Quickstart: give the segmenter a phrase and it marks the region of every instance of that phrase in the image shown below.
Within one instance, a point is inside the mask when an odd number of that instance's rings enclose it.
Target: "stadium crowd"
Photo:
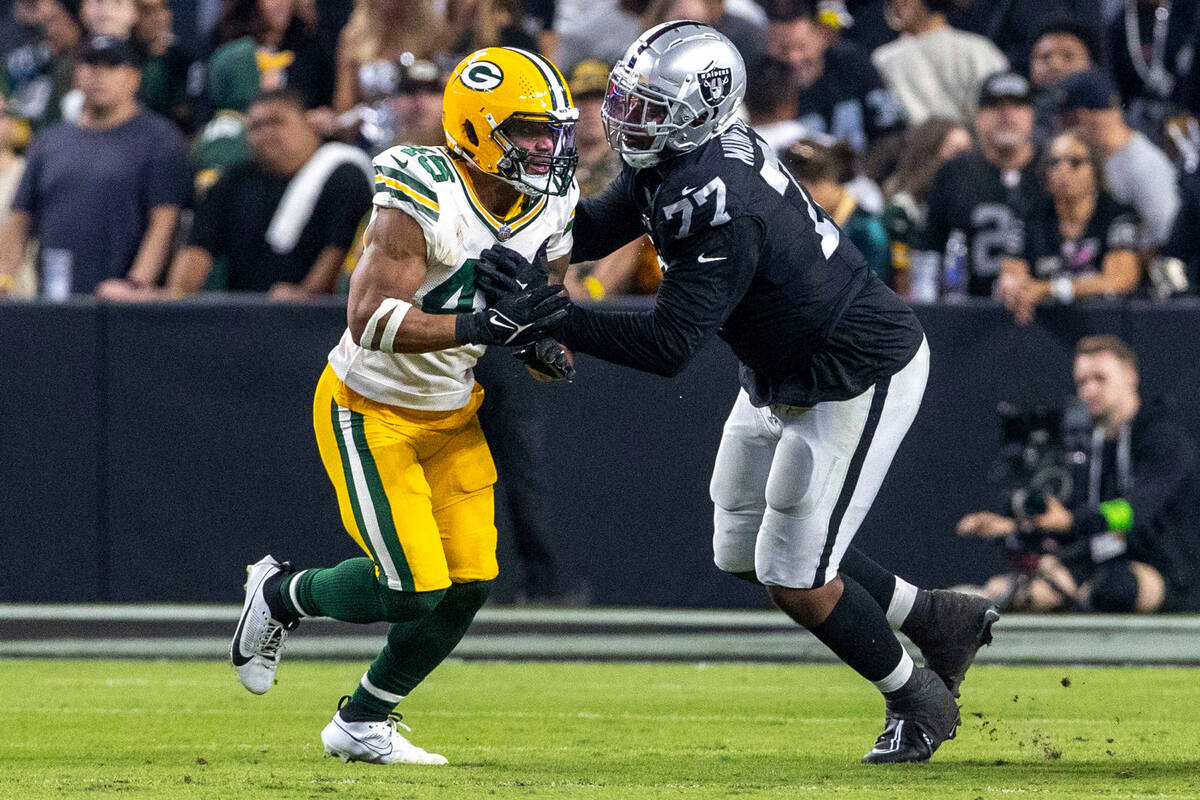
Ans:
[[[1200,1],[1054,0],[993,4],[954,0],[485,0],[13,0],[0,25],[2,104],[0,108],[0,296],[61,298],[75,292],[117,300],[154,300],[209,290],[259,291],[290,300],[342,290],[357,258],[355,238],[370,207],[369,156],[397,143],[441,144],[441,86],[454,63],[477,47],[501,43],[547,54],[568,76],[581,110],[579,179],[585,195],[603,188],[620,167],[604,138],[598,111],[611,64],[641,31],[665,19],[691,18],[714,25],[736,44],[749,65],[745,115],[896,291],[916,302],[990,296],[1026,323],[1040,303],[1071,303],[1090,295],[1168,297],[1195,292],[1200,282],[1200,57]],[[567,285],[577,297],[654,293],[659,275],[654,249],[644,240],[572,272]]]

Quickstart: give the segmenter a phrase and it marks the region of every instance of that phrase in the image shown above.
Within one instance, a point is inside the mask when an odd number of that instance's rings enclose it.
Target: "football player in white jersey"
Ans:
[[[453,650],[481,606],[498,571],[493,506],[494,464],[475,415],[484,395],[471,370],[486,345],[526,346],[524,360],[542,373],[559,376],[569,368],[565,353],[542,333],[564,314],[567,301],[559,286],[541,287],[493,298],[489,308],[475,283],[475,267],[482,253],[501,242],[527,259],[547,259],[563,270],[572,246],[571,228],[576,200],[574,126],[578,114],[561,73],[544,57],[511,48],[486,48],[469,56],[453,71],[444,92],[445,147],[393,147],[375,158],[375,206],[348,298],[348,326],[319,382],[314,402],[314,423],[322,460],[335,487],[345,528],[366,555],[331,567],[299,571],[268,556],[248,568],[245,605],[230,653],[245,688],[260,695],[272,686],[284,637],[305,616],[326,616],[355,623],[390,622],[386,645],[321,734],[325,752],[343,759],[379,763],[445,764],[447,759],[412,744],[398,732],[394,706]]]

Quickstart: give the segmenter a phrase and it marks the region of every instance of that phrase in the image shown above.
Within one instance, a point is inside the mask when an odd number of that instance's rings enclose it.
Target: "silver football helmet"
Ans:
[[[647,31],[633,43],[612,70],[601,114],[609,144],[632,167],[649,167],[670,156],[695,148],[733,125],[746,90],[745,62],[733,44],[715,29],[693,21],[668,21]]]

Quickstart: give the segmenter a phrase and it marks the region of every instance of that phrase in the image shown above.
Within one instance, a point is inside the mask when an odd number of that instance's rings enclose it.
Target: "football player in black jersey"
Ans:
[[[626,162],[622,174],[607,190],[577,208],[575,259],[596,259],[649,232],[666,270],[653,310],[626,312],[573,306],[554,334],[567,347],[616,363],[668,376],[677,373],[714,333],[727,341],[740,361],[741,391],[726,424],[711,483],[715,512],[714,552],[718,568],[764,585],[775,603],[881,691],[886,699],[886,729],[864,760],[870,763],[925,760],[958,726],[957,687],[998,613],[982,598],[922,591],[886,571],[849,546],[920,403],[928,371],[929,350],[914,314],[871,271],[835,225],[776,160],[774,153],[736,117],[747,82],[743,60],[726,38],[708,26],[677,21],[654,27],[635,42],[613,69],[603,111],[609,141]],[[537,265],[485,252],[476,273],[491,293],[547,279]],[[927,667],[917,668],[888,624],[898,625],[923,651]]]

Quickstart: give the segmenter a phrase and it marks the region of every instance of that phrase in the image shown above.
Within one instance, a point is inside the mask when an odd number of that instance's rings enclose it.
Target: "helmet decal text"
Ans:
[[[711,107],[716,107],[725,99],[732,87],[732,71],[728,68],[714,68],[699,75],[700,94],[704,102]]]

